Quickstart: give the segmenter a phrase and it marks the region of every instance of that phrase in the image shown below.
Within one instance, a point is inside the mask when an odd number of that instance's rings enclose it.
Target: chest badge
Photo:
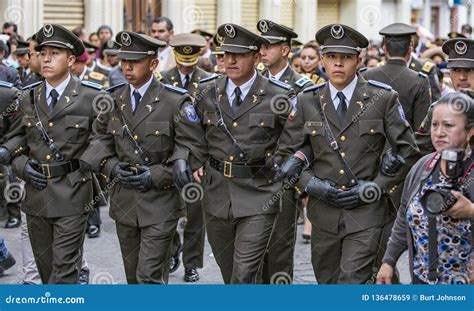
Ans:
[[[149,111],[150,113],[152,110],[152,106],[150,105],[146,105],[146,107]]]

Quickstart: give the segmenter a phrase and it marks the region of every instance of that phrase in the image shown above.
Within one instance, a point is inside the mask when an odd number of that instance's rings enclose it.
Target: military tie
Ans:
[[[53,88],[50,92],[51,101],[49,107],[51,112],[54,109],[58,101],[59,95],[59,93],[54,89]]]
[[[232,103],[232,107],[234,115],[236,115],[238,110],[242,103],[241,96],[241,91],[239,87],[236,87],[234,91],[235,98],[234,99]]]
[[[347,106],[344,94],[341,92],[339,92],[338,91],[337,96],[339,99],[339,105],[337,109],[337,113],[339,120],[341,124],[342,125],[344,121],[347,110]]]
[[[134,105],[132,105],[132,111],[134,114],[136,110],[141,99],[141,96],[138,90],[134,90],[133,95],[133,96],[135,100]]]
[[[189,84],[190,80],[190,79],[189,75],[186,75],[185,78],[184,89],[188,89]]]

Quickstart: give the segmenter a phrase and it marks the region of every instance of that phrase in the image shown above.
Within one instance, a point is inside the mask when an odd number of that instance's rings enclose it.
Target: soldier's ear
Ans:
[[[155,71],[157,67],[159,62],[158,58],[154,58],[156,57],[152,58],[152,59],[150,63],[150,69],[151,71]]]
[[[260,52],[255,52],[254,57],[254,63],[256,67],[260,62],[261,60],[261,56]]]
[[[71,54],[69,54],[68,57],[68,67],[71,68],[72,66],[76,61],[76,56],[75,56]]]

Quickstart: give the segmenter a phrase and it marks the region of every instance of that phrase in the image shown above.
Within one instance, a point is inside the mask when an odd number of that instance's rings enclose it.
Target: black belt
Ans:
[[[269,175],[267,171],[266,167],[263,162],[245,163],[235,163],[226,161],[222,161],[212,158],[211,157],[209,162],[211,167],[220,172],[226,177],[231,178],[269,178]]]
[[[70,173],[80,168],[80,163],[78,159],[74,159],[69,161],[53,164],[40,163],[39,166],[42,172],[48,179],[59,176],[65,175]]]

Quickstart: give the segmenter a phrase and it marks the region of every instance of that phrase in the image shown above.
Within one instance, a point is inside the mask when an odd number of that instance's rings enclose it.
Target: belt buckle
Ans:
[[[130,166],[129,169],[133,174],[138,175],[139,175],[139,171],[137,167],[133,166]]]
[[[50,165],[48,164],[41,164],[41,169],[43,174],[44,174],[49,180],[51,177]]]
[[[224,161],[223,174],[225,177],[232,178],[232,163],[227,161]]]

